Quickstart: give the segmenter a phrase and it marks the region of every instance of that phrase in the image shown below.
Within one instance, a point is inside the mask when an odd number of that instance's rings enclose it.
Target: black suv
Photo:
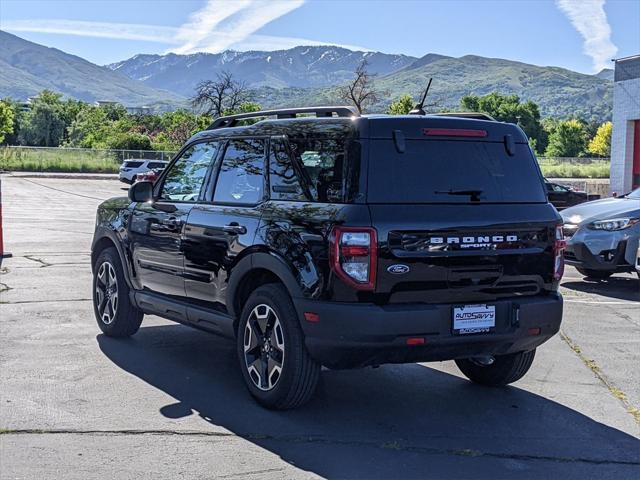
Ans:
[[[521,129],[480,114],[387,116],[360,116],[350,107],[321,107],[270,111],[219,118],[207,130],[192,136],[155,183],[141,182],[130,187],[129,198],[110,199],[99,206],[92,252],[94,306],[98,324],[106,336],[127,337],[138,331],[144,314],[152,314],[235,339],[242,374],[251,394],[265,407],[282,409],[300,406],[312,396],[322,368],[349,368],[388,363],[453,360],[470,380],[484,385],[504,385],[520,379],[531,366],[536,348],[560,330],[563,300],[557,289],[563,270],[561,217],[548,201],[541,172]]]

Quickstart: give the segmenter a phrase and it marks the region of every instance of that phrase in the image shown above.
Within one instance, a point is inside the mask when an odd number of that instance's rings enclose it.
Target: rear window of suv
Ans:
[[[393,140],[371,140],[368,182],[368,201],[374,203],[546,203],[546,196],[535,158],[526,144],[516,144],[513,157],[508,154],[503,143],[482,141],[456,140],[407,140],[405,153],[398,153]]]
[[[124,163],[124,167],[129,168],[137,168],[141,166],[144,162],[142,161],[125,161]]]

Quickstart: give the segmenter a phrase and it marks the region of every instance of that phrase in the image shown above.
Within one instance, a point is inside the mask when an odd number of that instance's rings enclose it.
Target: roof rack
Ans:
[[[435,113],[430,115],[442,116],[446,116],[466,118],[480,120],[497,121],[496,119],[489,115],[485,113],[477,112],[449,112],[445,113]]]
[[[316,117],[331,117],[335,114],[339,117],[361,116],[355,107],[347,106],[321,106],[319,107],[304,107],[298,108],[270,110],[238,114],[220,117],[214,120],[207,130],[211,130],[235,126],[241,120],[264,117],[276,117],[279,119],[285,119],[296,118],[297,115],[308,114],[315,114]]]

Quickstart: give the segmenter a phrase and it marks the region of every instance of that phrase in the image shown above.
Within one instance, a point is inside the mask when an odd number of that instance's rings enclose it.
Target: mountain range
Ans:
[[[36,95],[42,90],[47,89],[61,93],[68,97],[90,102],[101,100],[114,100],[127,105],[138,106],[147,104],[173,106],[184,102],[184,98],[177,94],[152,88],[145,84],[101,66],[96,65],[86,60],[59,50],[34,43],[0,30],[0,98],[7,97],[23,100]]]
[[[256,51],[241,52],[233,51],[225,51],[219,54],[199,53],[188,55],[137,55],[127,60],[109,65],[107,67],[155,88],[166,89],[187,97],[193,96],[198,81],[212,78],[223,71],[228,72],[251,88],[269,87],[276,88],[297,87],[301,88],[322,87],[346,83],[352,78],[356,67],[366,58],[368,65],[368,70],[378,75],[386,75],[402,69],[416,61],[414,57],[374,52],[353,51],[338,47],[309,47],[299,46],[292,49],[268,52]]]
[[[196,86],[201,80],[214,79],[218,73],[228,72],[252,90],[251,97],[265,108],[341,103],[337,93],[337,87],[350,81],[357,66],[366,59],[370,73],[374,74],[376,88],[383,93],[370,111],[384,111],[390,101],[406,93],[418,98],[430,78],[434,79],[428,102],[433,110],[457,108],[461,97],[468,94],[482,95],[494,91],[518,95],[524,100],[531,100],[539,104],[543,116],[574,117],[602,120],[611,118],[612,71],[607,69],[595,75],[588,75],[557,67],[538,66],[510,60],[469,55],[459,58],[431,53],[419,58],[406,55],[356,51],[334,46],[299,46],[287,50],[209,53],[152,55],[140,54],[126,60],[101,67],[75,56],[30,42],[0,31],[0,96],[23,98],[34,95],[44,88],[50,88],[71,97],[89,101],[100,100],[114,100],[129,105],[150,105],[162,109],[188,106],[188,99],[194,95]]]

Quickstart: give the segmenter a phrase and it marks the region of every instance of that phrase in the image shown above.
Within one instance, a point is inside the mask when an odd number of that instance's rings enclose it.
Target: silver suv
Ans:
[[[640,188],[618,198],[608,198],[585,203],[561,211],[564,223],[563,229],[567,244],[565,255],[566,263],[575,266],[580,273],[591,278],[605,279],[617,272],[634,272],[640,236]]]
[[[165,161],[140,159],[129,159],[131,160],[126,160],[120,168],[119,173],[119,181],[129,184],[135,183],[137,176],[142,173],[156,169],[160,171],[164,170],[169,162]]]

